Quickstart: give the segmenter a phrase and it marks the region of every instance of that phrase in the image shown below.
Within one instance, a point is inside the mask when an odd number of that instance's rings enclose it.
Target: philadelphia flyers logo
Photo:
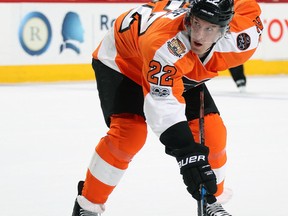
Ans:
[[[242,33],[238,35],[237,38],[237,47],[241,50],[247,50],[249,47],[251,43],[251,39],[249,35],[246,33]]]

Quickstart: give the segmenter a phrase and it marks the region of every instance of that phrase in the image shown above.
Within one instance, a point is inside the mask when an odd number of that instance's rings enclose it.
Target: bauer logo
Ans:
[[[196,156],[192,156],[188,158],[183,159],[178,162],[179,167],[181,168],[187,165],[195,163],[201,161],[205,161],[206,159],[205,160],[205,155],[194,155]]]
[[[28,14],[22,19],[21,24],[19,30],[19,40],[22,47],[25,51],[27,53],[32,56],[36,55],[40,55],[44,53],[46,51],[50,44],[52,35],[51,27],[49,22],[46,16],[39,12],[32,12]]]

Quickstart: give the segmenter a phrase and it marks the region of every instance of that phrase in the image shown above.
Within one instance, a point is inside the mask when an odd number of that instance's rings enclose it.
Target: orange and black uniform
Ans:
[[[262,28],[259,16],[261,11],[257,3],[250,0],[235,0],[235,14],[230,26],[230,31],[226,36],[217,41],[205,57],[200,59],[196,54],[191,51],[189,36],[186,29],[185,20],[188,5],[179,1],[161,1],[148,3],[133,9],[119,16],[116,20],[113,29],[109,31],[93,54],[93,67],[95,71],[98,91],[105,120],[109,129],[106,136],[102,138],[96,147],[94,154],[88,169],[82,194],[93,203],[105,203],[108,197],[120,180],[133,157],[142,148],[147,138],[147,123],[167,148],[180,148],[191,142],[199,142],[199,127],[198,123],[199,111],[199,84],[209,80],[218,75],[218,71],[242,64],[250,58],[257,47]],[[217,177],[218,190],[216,196],[222,193],[225,174],[226,154],[226,129],[219,114],[218,110],[205,84],[205,144],[210,148],[209,161]]]

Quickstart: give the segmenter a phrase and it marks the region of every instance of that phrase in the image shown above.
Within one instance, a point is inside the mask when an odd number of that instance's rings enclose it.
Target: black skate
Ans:
[[[79,195],[81,195],[82,190],[84,183],[84,181],[80,181],[78,184],[78,197],[76,198],[73,210],[72,216],[101,216],[101,213],[92,212],[92,211],[85,210],[79,205],[78,200]],[[101,205],[96,205],[100,207],[98,208],[104,209],[104,204],[103,206]],[[91,205],[95,205],[97,204],[93,204]],[[82,197],[84,196],[79,196]]]
[[[230,214],[225,210],[224,209],[221,204],[220,204],[216,202],[212,204],[207,204],[207,216],[233,216]]]

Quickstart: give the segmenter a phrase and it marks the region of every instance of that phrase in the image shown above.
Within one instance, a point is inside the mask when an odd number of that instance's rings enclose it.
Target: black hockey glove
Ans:
[[[210,166],[208,162],[208,156],[209,150],[207,147],[197,144],[192,147],[187,147],[183,149],[177,150],[172,152],[176,157],[180,168],[180,172],[183,176],[183,179],[188,191],[196,200],[200,200],[200,184],[203,184],[208,194],[209,200],[214,200],[216,201],[213,195],[217,190],[216,177]]]

